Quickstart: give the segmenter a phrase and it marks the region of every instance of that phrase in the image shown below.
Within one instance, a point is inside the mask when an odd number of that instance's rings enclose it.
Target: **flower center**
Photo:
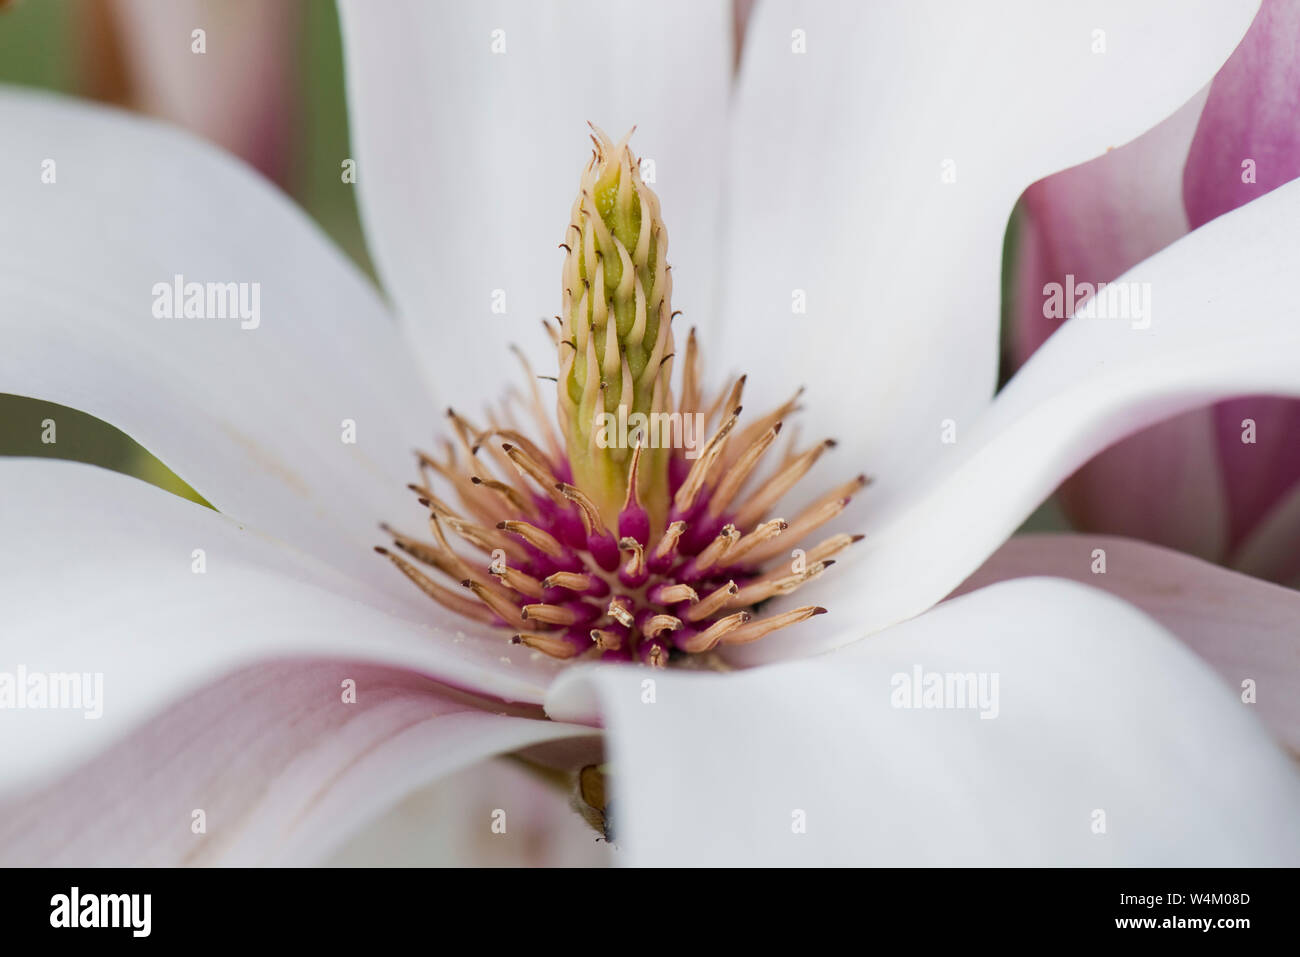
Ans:
[[[548,416],[536,377],[520,353],[529,387],[523,406],[540,441],[530,438],[508,402],[480,426],[448,409],[450,434],[440,455],[419,453],[421,481],[410,486],[426,509],[432,541],[416,539],[384,526],[396,549],[377,548],[429,597],[465,617],[509,630],[511,640],[560,659],[636,661],[655,666],[711,652],[720,645],[751,642],[827,610],[811,605],[761,617],[756,609],[773,597],[790,594],[834,564],[833,557],[862,536],[834,533],[805,548],[805,539],[840,514],[868,480],[860,475],[822,495],[788,521],[771,512],[834,443],[828,439],[801,451],[792,437],[782,453],[774,453],[784,421],[797,410],[799,395],[742,425],[743,375],[709,398],[701,388],[695,331],[687,339],[680,390],[674,394],[671,276],[658,198],[642,181],[626,137],[616,144],[593,126],[595,149],[584,173],[564,244],[563,315],[545,324],[558,356],[556,416]],[[443,584],[421,565],[452,579]],[[458,507],[438,495],[453,491]]]

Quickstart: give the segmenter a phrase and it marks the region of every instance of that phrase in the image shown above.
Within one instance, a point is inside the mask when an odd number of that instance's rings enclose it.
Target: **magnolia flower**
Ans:
[[[1104,446],[1145,426],[1227,395],[1300,392],[1300,336],[1285,316],[1300,189],[1286,185],[1188,235],[1129,274],[1159,291],[1159,311],[1144,330],[1083,312],[1057,332],[995,399],[998,247],[1011,204],[1029,182],[1138,136],[1201,89],[1248,29],[1254,4],[1000,4],[996,17],[962,5],[758,5],[733,87],[730,11],[720,5],[343,5],[354,154],[336,161],[355,173],[367,231],[397,323],[366,281],[274,190],[230,159],[154,123],[23,92],[0,97],[4,130],[0,389],[81,408],[126,431],[188,481],[215,512],[127,478],[53,460],[3,463],[3,659],[33,675],[102,674],[102,714],[25,707],[0,714],[5,762],[0,851],[6,861],[275,862],[318,860],[414,788],[503,752],[578,773],[578,793],[632,863],[1274,863],[1298,859],[1300,780],[1284,749],[1300,746],[1292,593],[1149,545],[1077,536],[1005,540],[1060,480]],[[572,514],[579,524],[539,526],[583,565],[541,589],[632,591],[675,518],[672,455],[581,444],[585,415],[631,380],[629,407],[670,408],[645,342],[668,278],[632,245],[630,219],[604,238],[596,220],[634,210],[672,233],[671,306],[699,328],[699,350],[745,379],[745,408],[777,407],[801,384],[805,419],[840,443],[824,460],[877,479],[825,533],[866,536],[837,554],[837,567],[757,610],[765,619],[801,606],[829,609],[755,641],[711,649],[731,672],[675,667],[701,649],[665,645],[642,664],[559,657],[568,616],[521,612],[530,582],[509,575],[552,545],[529,530],[470,522],[463,499]],[[553,449],[492,434],[512,363],[507,347],[559,309],[561,341],[527,356],[534,370],[555,374],[563,427]],[[436,429],[464,448],[427,466],[433,522],[485,547],[435,542],[443,568],[417,569],[429,513],[404,486]],[[178,282],[244,283],[251,314],[221,319],[156,308]],[[621,147],[603,142],[574,214],[575,141],[589,119],[621,132],[637,125],[639,175]],[[372,553],[381,521],[403,536],[392,555],[447,591],[435,602]],[[583,303],[574,276],[598,291],[622,245],[635,286]],[[620,620],[622,651],[689,629]],[[600,530],[576,489],[622,548],[615,573],[595,559]],[[508,788],[480,828],[528,815]],[[601,372],[576,372],[583,317]],[[763,493],[752,483],[719,511],[724,524]],[[694,603],[681,592],[649,602],[684,620]],[[624,320],[648,323],[635,369]],[[717,547],[721,559],[754,531],[755,514]],[[713,422],[729,421],[735,379],[725,379]],[[697,560],[717,536],[686,544],[674,562]],[[712,502],[726,473],[707,473],[699,502]],[[601,244],[579,255],[571,223]],[[799,490],[767,505],[798,515]],[[57,183],[40,181],[45,158],[57,162]],[[541,482],[514,486],[513,464]]]
[[[1295,38],[1300,28],[1300,4],[1292,0],[1266,0],[1245,38],[1210,85],[1150,133],[1095,160],[1037,182],[1025,193],[1013,294],[1014,356],[1023,362],[1062,322],[1045,307],[1044,289],[1107,282],[1182,235],[1300,175],[1300,128],[1294,120],[1300,105],[1300,69],[1295,58]],[[1290,400],[1257,396],[1198,408],[1124,440],[1086,465],[1063,488],[1062,501],[1072,520],[1089,531],[1129,535],[1186,551],[1274,581],[1300,585],[1300,447],[1295,440],[1300,405]]]

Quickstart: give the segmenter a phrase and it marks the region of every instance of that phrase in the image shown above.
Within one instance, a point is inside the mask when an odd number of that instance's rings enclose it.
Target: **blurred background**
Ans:
[[[185,128],[245,160],[275,182],[312,216],[337,244],[373,277],[358,219],[353,187],[339,182],[338,158],[349,154],[339,26],[333,0],[0,0],[0,83],[36,87],[144,113]],[[0,455],[47,456],[88,462],[132,474],[200,502],[201,498],[143,448],[115,428],[76,410],[27,398],[0,394]],[[208,51],[202,59],[191,56],[187,39],[195,23],[206,25]],[[43,444],[41,423],[49,417],[57,422],[57,444]]]

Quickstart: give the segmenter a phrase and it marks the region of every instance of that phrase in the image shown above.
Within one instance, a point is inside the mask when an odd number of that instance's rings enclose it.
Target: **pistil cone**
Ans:
[[[659,430],[647,427],[655,414],[672,413],[670,383],[673,350],[670,271],[666,261],[668,239],[656,194],[641,180],[638,161],[627,145],[631,130],[618,144],[594,126],[594,152],[583,172],[564,243],[558,410],[575,483],[593,499],[606,522],[613,525],[628,501],[628,482],[639,433],[645,444],[636,467],[636,498],[649,516],[651,528],[662,529],[669,505],[668,449],[656,447]]]

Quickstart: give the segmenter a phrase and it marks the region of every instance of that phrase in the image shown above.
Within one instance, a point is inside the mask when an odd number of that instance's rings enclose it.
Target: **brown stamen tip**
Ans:
[[[553,558],[562,558],[565,554],[564,546],[550,533],[527,522],[516,520],[508,520],[497,523],[497,529],[515,534],[522,538],[529,544]]]
[[[643,630],[646,635],[653,638],[667,631],[675,631],[681,628],[683,623],[680,618],[666,614],[657,614],[646,620]]]
[[[734,581],[729,581],[695,604],[686,609],[682,616],[688,621],[699,621],[709,617],[720,610],[734,597],[739,593],[739,589]]]
[[[389,552],[387,548],[380,546],[374,546],[374,550],[377,554],[388,556]]]
[[[732,645],[749,643],[788,626],[804,621],[816,615],[825,613],[826,609],[815,606],[805,606],[785,613],[772,616],[731,630],[720,639],[723,643]]]
[[[720,619],[685,643],[683,650],[694,653],[708,651],[714,648],[722,639],[727,634],[750,622],[752,615],[747,611],[740,611]]]
[[[578,653],[579,649],[562,635],[527,632],[523,632],[512,638],[512,643],[521,643],[534,650],[558,659],[568,659],[573,657]]]
[[[524,606],[519,615],[525,620],[533,620],[549,624],[567,626],[574,624],[577,620],[577,614],[572,608],[544,603],[535,603]]]

